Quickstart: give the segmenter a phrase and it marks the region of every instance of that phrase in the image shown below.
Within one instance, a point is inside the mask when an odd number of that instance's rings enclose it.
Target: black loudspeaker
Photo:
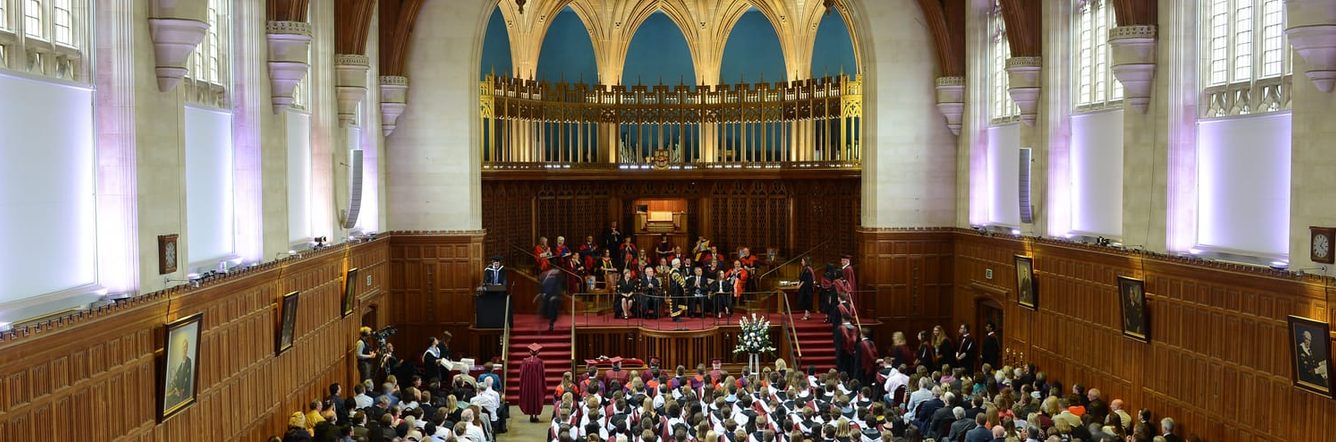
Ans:
[[[503,328],[510,315],[506,310],[506,305],[507,293],[503,291],[493,291],[484,290],[477,292],[475,298],[475,324],[476,328],[483,329],[492,328],[499,329]]]

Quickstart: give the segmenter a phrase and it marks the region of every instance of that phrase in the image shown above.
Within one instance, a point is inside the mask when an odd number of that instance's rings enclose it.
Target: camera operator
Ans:
[[[360,380],[364,381],[371,378],[375,366],[378,360],[378,356],[376,351],[372,349],[371,337],[372,329],[364,326],[359,329],[359,338],[355,343],[355,353],[357,360],[357,366]]]

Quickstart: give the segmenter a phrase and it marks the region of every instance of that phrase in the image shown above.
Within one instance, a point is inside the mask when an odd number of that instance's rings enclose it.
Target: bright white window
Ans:
[[[1283,9],[1283,0],[1208,0],[1203,2],[1201,18],[1204,51],[1203,84],[1207,96],[1206,117],[1237,115],[1284,110],[1290,107],[1288,76],[1291,71],[1289,52],[1284,35],[1285,15]]]
[[[90,21],[87,16],[91,2],[87,0],[0,0],[0,69],[5,69],[73,81],[86,81],[88,77],[82,49],[90,46],[87,41]]]
[[[305,242],[314,237],[312,233],[310,204],[311,196],[311,170],[310,115],[304,112],[288,111],[286,115],[287,123],[287,156],[289,239],[291,243]]]
[[[26,6],[23,11],[24,17],[24,25],[25,33],[30,37],[38,39],[45,39],[43,18],[44,6],[42,0],[26,0]]]
[[[995,122],[1006,122],[1014,120],[1019,116],[1019,110],[1010,95],[1007,88],[1008,80],[1006,69],[1006,63],[1011,54],[999,3],[994,2],[994,7],[988,18],[990,34],[989,49],[989,100],[991,112],[991,119]]]
[[[1115,16],[1111,0],[1081,0],[1077,5],[1074,16],[1077,39],[1074,54],[1076,70],[1074,77],[1077,90],[1075,101],[1078,109],[1095,109],[1118,104],[1122,98],[1122,85],[1112,76],[1112,56],[1108,41],[1108,31],[1115,25]]]
[[[1288,256],[1291,177],[1291,113],[1275,112],[1251,117],[1207,120],[1199,122],[1197,127],[1198,231],[1197,245],[1201,249],[1274,259],[1283,259]]]
[[[54,38],[57,43],[68,45],[73,45],[72,18],[72,9],[71,0],[54,0],[52,5]]]
[[[186,213],[187,217],[188,261],[193,267],[198,265],[211,269],[219,260],[233,256],[235,249],[232,136],[231,113],[187,105],[185,113]]]
[[[0,73],[0,132],[4,139],[0,144],[0,205],[5,214],[0,219],[0,255],[0,322],[21,319],[10,316],[5,302],[71,289],[96,282],[95,168],[93,92],[90,88]]]
[[[989,224],[1015,227],[1021,225],[1019,179],[1020,181],[1020,132],[1018,123],[996,126],[992,126],[987,129],[987,182],[989,187],[988,218]]]
[[[209,25],[205,37],[187,63],[187,72],[186,77],[192,81],[187,82],[187,98],[192,102],[221,107],[226,106],[226,92],[229,81],[229,48],[231,13],[230,0],[207,0],[206,19]]]

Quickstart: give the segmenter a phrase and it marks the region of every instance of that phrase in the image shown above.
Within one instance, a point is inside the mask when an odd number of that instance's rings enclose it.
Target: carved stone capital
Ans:
[[[293,102],[293,92],[299,82],[309,72],[309,46],[311,39],[311,26],[305,22],[271,21],[266,24],[269,58],[268,65],[271,83],[271,98],[275,113],[279,113],[288,108]]]
[[[1037,118],[1040,92],[1041,88],[1040,76],[1042,69],[1042,58],[1035,56],[1009,58],[1006,63],[1006,70],[1008,74],[1008,92],[1019,109],[1021,122],[1032,127]]]
[[[1319,90],[1330,93],[1336,80],[1336,8],[1332,7],[1330,0],[1285,0],[1284,5],[1287,16],[1286,36],[1295,53],[1305,62],[1305,74]]]
[[[382,131],[385,136],[389,136],[397,126],[397,120],[406,107],[406,93],[408,86],[408,78],[401,76],[383,76],[379,77],[382,119]]]
[[[357,54],[336,54],[335,59],[336,83],[336,92],[338,104],[338,112],[341,125],[356,125],[356,116],[358,108],[364,101],[367,95],[369,64],[368,56]]]
[[[964,77],[956,76],[940,77],[935,79],[936,102],[938,108],[945,118],[948,127],[954,135],[959,135],[962,125],[962,119],[964,107]]]
[[[155,62],[155,71],[158,81],[159,90],[163,92],[171,91],[187,73],[186,63],[206,34],[209,27],[208,23],[198,20],[179,18],[149,18],[150,33],[154,48]]]
[[[1112,53],[1112,70],[1115,77],[1124,87],[1124,102],[1135,111],[1144,113],[1148,107],[1153,88],[1153,81],[1156,62],[1156,41],[1157,27],[1152,25],[1133,25],[1129,26],[1121,26],[1110,29],[1108,39]]]

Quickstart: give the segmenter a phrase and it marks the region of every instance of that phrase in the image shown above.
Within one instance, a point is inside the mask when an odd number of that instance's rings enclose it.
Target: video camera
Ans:
[[[376,342],[378,347],[384,347],[388,338],[396,334],[397,330],[392,324],[381,329],[371,332],[369,336]]]

